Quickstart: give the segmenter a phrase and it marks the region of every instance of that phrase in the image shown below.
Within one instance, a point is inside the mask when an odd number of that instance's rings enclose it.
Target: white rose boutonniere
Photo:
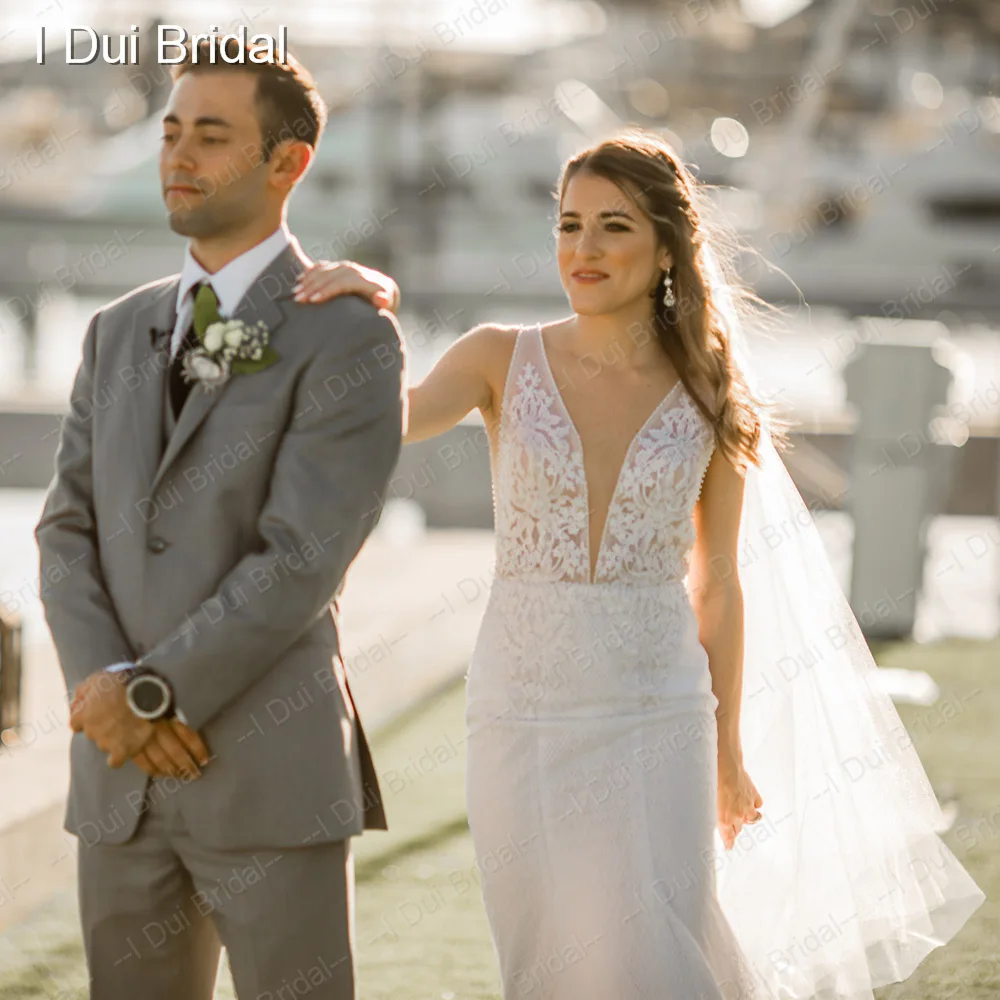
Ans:
[[[185,378],[189,381],[200,383],[205,389],[210,391],[224,384],[229,379],[231,372],[229,364],[222,357],[215,357],[205,347],[197,347],[188,351],[185,355],[182,362],[182,371]]]

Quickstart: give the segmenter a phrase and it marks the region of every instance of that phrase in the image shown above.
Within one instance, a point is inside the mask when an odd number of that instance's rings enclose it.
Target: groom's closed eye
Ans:
[[[227,142],[226,138],[215,136],[201,136],[201,142],[207,144],[215,144]],[[177,139],[177,134],[164,134],[160,137],[163,142],[171,142]]]
[[[206,135],[203,130],[207,128],[225,130],[233,128],[233,124],[220,116],[208,116],[204,115],[198,117],[193,123],[203,143],[215,144],[227,141],[228,136],[213,134]],[[175,114],[166,114],[163,119],[163,124],[165,128],[180,126],[180,121]],[[162,138],[163,142],[169,142],[179,137],[179,133],[174,131],[164,131]]]

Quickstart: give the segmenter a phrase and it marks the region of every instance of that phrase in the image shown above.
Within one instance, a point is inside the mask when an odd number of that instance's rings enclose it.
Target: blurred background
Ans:
[[[843,586],[944,800],[952,804],[953,848],[996,865],[1000,815],[999,747],[989,725],[999,708],[995,677],[1000,646],[1000,4],[989,0],[350,0],[284,3],[0,1],[0,605],[5,612],[0,765],[0,965],[0,996],[78,996],[82,962],[72,925],[71,842],[59,829],[66,777],[65,698],[39,606],[34,527],[51,473],[59,426],[90,314],[136,285],[180,270],[184,243],[167,228],[156,174],[160,117],[170,87],[169,67],[155,63],[156,23],[271,33],[286,24],[290,50],[314,73],[331,113],[315,164],[291,200],[290,227],[312,257],[356,260],[392,274],[401,286],[411,379],[419,380],[453,338],[481,321],[536,323],[567,314],[554,257],[554,184],[563,159],[630,122],[661,130],[712,191],[712,206],[746,241],[742,276],[786,315],[779,329],[751,332],[751,345],[768,389],[796,427],[786,465],[816,518]],[[396,829],[362,856],[360,949],[372,996],[493,996],[496,987],[461,822],[460,682],[489,587],[492,557],[489,457],[482,422],[474,415],[441,439],[405,446],[377,533],[351,571],[344,597],[345,657],[363,715],[380,734],[387,775],[399,761]],[[89,25],[113,38],[140,27],[139,65],[65,65],[67,25]],[[948,948],[957,997],[1000,996],[997,949],[970,927],[967,948]],[[435,953],[443,940],[468,956],[442,973]],[[46,64],[35,62],[40,25],[47,27]],[[396,973],[379,972],[381,949],[392,948]]]

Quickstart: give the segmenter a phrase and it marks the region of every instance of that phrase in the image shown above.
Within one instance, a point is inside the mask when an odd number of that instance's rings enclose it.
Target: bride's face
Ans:
[[[610,181],[582,170],[569,181],[562,200],[557,228],[557,254],[561,280],[573,310],[580,315],[595,315],[616,312],[639,303],[652,314],[653,301],[649,294],[655,289],[661,274],[670,264],[670,255],[659,243],[654,226],[635,198]]]
[[[268,192],[268,168],[259,155],[261,131],[254,105],[257,81],[250,73],[228,72],[187,73],[175,83],[164,115],[159,166],[163,197],[172,230],[188,237],[207,238],[238,230],[259,214]]]

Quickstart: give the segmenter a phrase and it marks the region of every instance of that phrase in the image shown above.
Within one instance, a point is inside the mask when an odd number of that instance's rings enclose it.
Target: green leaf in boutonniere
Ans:
[[[231,364],[231,369],[234,374],[251,374],[261,371],[280,359],[280,355],[269,345],[263,348],[260,358],[254,359],[234,359]]]

